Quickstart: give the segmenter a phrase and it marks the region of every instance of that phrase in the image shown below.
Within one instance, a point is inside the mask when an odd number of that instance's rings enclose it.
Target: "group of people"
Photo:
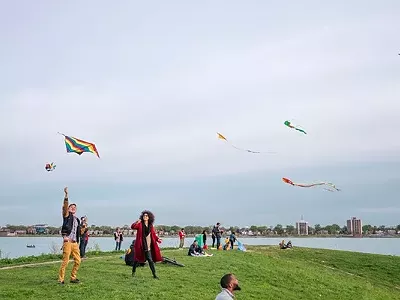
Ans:
[[[71,254],[74,262],[70,278],[70,283],[79,283],[80,281],[77,277],[77,273],[81,262],[81,258],[85,256],[85,251],[89,235],[88,232],[87,217],[80,218],[76,217],[77,205],[74,203],[69,203],[68,192],[68,188],[64,187],[64,198],[62,211],[63,221],[61,233],[63,238],[63,256],[61,265],[59,271],[59,276],[58,280],[60,284],[64,284],[65,280],[65,271],[68,265]],[[138,265],[147,261],[153,274],[153,278],[158,279],[155,268],[155,262],[159,262],[163,261],[158,244],[163,241],[157,236],[153,226],[154,220],[154,215],[149,211],[143,211],[139,219],[131,225],[131,228],[137,231],[136,240],[134,246],[135,254],[132,269],[132,276],[135,276],[136,269]],[[116,243],[116,250],[120,250],[123,239],[122,233],[118,227],[114,235]]]
[[[212,248],[214,248],[216,244],[217,251],[218,250],[222,249],[224,250],[228,250],[228,248],[233,249],[233,245],[237,240],[235,234],[235,232],[232,232],[225,240],[225,244],[223,247],[221,244],[221,239],[223,232],[224,231],[220,229],[220,223],[218,222],[213,226],[211,234],[212,236]],[[180,228],[182,229],[179,232],[179,249],[183,249],[185,239],[186,235],[184,228]],[[207,241],[207,231],[203,230],[202,234],[203,244],[203,249],[208,249],[206,241]]]
[[[292,243],[290,240],[286,245],[284,240],[283,240],[279,243],[280,249],[285,249],[292,248]]]
[[[77,205],[74,203],[69,204],[68,192],[68,188],[64,187],[64,197],[62,211],[63,220],[61,233],[63,240],[63,256],[59,272],[58,282],[63,285],[65,281],[65,273],[71,254],[74,260],[74,264],[71,272],[70,283],[81,283],[77,276],[81,261],[81,257],[84,257],[88,238],[88,228],[86,215],[80,219],[76,217]],[[131,225],[132,230],[137,230],[136,239],[133,245],[134,253],[132,268],[132,276],[135,277],[137,265],[142,265],[147,261],[151,270],[154,279],[159,279],[156,273],[155,262],[159,262],[163,261],[160,249],[158,245],[162,240],[157,235],[153,225],[155,219],[152,212],[145,210],[141,214],[138,220]],[[240,290],[237,279],[231,274],[226,274],[221,279],[220,283],[223,290],[216,298],[216,300],[228,299],[233,298],[233,294],[235,290]],[[116,250],[119,250],[123,239],[122,233],[118,227],[114,236],[116,243]],[[217,248],[220,244],[221,233],[219,229],[219,222],[213,229],[213,233],[217,239]],[[189,249],[189,253],[200,253],[204,251],[197,244],[196,240]]]

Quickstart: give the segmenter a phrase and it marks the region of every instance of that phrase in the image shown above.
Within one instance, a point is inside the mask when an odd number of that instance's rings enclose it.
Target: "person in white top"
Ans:
[[[237,279],[233,274],[229,273],[229,274],[224,275],[221,279],[220,283],[222,290],[216,297],[215,300],[228,300],[233,299],[235,298],[234,293],[234,291],[242,290]]]

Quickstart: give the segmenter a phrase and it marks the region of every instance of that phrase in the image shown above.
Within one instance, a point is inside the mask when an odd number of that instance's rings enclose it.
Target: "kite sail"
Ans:
[[[294,126],[290,121],[286,120],[284,123],[284,125],[288,126],[288,127],[296,130],[301,132],[305,134],[308,134],[302,129],[298,127],[300,126]]]
[[[309,184],[301,184],[292,182],[290,179],[286,178],[282,178],[282,179],[284,182],[293,186],[303,187],[307,188],[309,187],[320,186],[325,185],[330,187],[332,188],[323,188],[326,190],[333,192],[336,190],[336,191],[340,191],[340,189],[336,188],[336,186],[334,184],[326,182],[322,182]]]
[[[266,153],[274,154],[276,152],[265,152],[255,151],[247,149],[240,148],[234,145],[227,140],[222,134],[218,133],[217,132],[217,137],[222,140],[227,142],[228,143],[234,148],[238,150],[245,151],[251,153],[257,154]]]
[[[45,168],[48,172],[53,171],[56,167],[56,166],[53,162],[51,163],[46,163]]]
[[[243,245],[240,241],[237,241],[238,245],[238,246],[237,250],[244,251],[245,253],[246,250],[245,245],[244,247],[244,243]]]
[[[100,158],[99,154],[95,145],[95,144],[82,140],[73,137],[67,136],[63,134],[58,132],[60,134],[64,136],[65,138],[65,143],[67,152],[69,153],[73,152],[78,154],[79,155],[80,155],[84,152],[89,152],[95,154]]]

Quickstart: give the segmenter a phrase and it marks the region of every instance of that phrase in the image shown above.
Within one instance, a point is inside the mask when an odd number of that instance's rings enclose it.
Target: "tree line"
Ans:
[[[296,227],[292,225],[283,226],[282,224],[278,224],[275,226],[259,226],[253,225],[249,227],[241,227],[235,226],[225,227],[221,226],[220,229],[225,232],[234,232],[240,234],[246,234],[266,236],[271,235],[296,235],[297,231]],[[204,229],[210,235],[213,225],[207,226],[183,226],[185,227],[174,225],[157,225],[155,227],[158,232],[165,235],[176,235],[183,227],[187,235],[203,233]],[[337,224],[332,224],[323,226],[317,223],[314,227],[308,225],[308,231],[309,235],[316,235],[329,234],[327,235],[340,234],[345,235],[349,233],[347,226],[340,226]],[[362,227],[363,234],[368,234],[387,233],[390,231],[400,232],[400,224],[396,226],[387,226],[383,225],[377,226],[367,224]],[[110,226],[104,226],[90,225],[89,230],[96,232],[100,232],[104,235],[111,235],[116,229],[116,227]],[[25,231],[29,234],[31,226],[7,224],[2,230],[6,229],[11,232],[20,231]],[[61,227],[52,227],[50,226],[46,228],[46,234],[55,235],[59,234]],[[130,230],[130,226],[128,225],[118,226],[122,230]]]

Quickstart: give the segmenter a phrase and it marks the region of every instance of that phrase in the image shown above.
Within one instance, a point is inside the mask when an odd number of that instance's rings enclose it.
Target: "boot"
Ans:
[[[132,273],[132,277],[135,277],[136,268],[138,263],[135,261],[133,262]]]
[[[153,261],[149,261],[149,265],[153,275],[154,280],[155,279],[159,279],[156,274],[155,266]]]

